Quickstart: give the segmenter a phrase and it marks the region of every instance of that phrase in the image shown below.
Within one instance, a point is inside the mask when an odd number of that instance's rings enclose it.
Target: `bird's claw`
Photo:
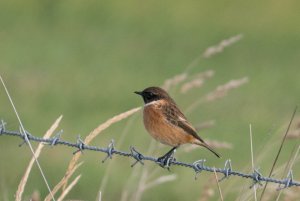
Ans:
[[[166,169],[170,170],[170,167],[173,161],[174,163],[176,160],[174,156],[173,158],[174,152],[170,152],[172,153],[167,153],[167,154],[163,156],[158,158],[157,161],[158,164],[163,168],[168,168]]]

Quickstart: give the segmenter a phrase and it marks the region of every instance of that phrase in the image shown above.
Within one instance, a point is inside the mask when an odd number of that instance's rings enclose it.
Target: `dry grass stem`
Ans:
[[[295,163],[299,155],[300,149],[300,145],[299,145],[293,159],[289,167],[290,171],[291,170]]]
[[[239,193],[238,193],[236,198],[235,201],[242,201],[243,199],[245,200],[246,195],[245,191],[246,193],[246,189],[249,189],[249,186],[244,184],[245,185],[243,185],[239,187],[240,189],[239,188]],[[232,185],[229,186],[230,190],[232,189]],[[226,193],[225,194],[226,196]]]
[[[184,81],[188,76],[188,74],[187,73],[183,73],[181,74],[175,75],[175,76],[171,78],[166,80],[163,85],[162,88],[166,90],[167,91],[173,86],[174,86]]]
[[[98,196],[98,201],[102,201],[102,192],[100,190]]]
[[[144,166],[146,167],[143,167],[140,178],[138,182],[137,189],[130,200],[139,201],[140,201],[144,192],[147,180],[148,180],[149,176],[152,173],[149,173],[148,166]],[[152,154],[155,149],[157,144],[155,140],[153,139],[152,139],[147,151],[147,155],[148,155]],[[138,173],[136,173],[132,172],[132,173],[130,177],[136,176],[134,175]]]
[[[41,200],[40,197],[40,193],[38,191],[34,191],[31,196],[30,201],[40,201]]]
[[[30,173],[33,165],[35,161],[35,158],[38,158],[44,145],[43,143],[40,143],[37,148],[34,154],[35,156],[35,157],[33,156],[29,163],[29,164],[18,186],[18,188],[16,194],[16,201],[21,201],[22,199],[22,195]],[[62,116],[60,116],[48,130],[43,137],[45,138],[49,138],[53,133],[58,126],[62,118]],[[52,200],[52,197],[51,198]]]
[[[283,201],[290,201],[295,200],[293,201],[300,200],[300,196],[299,191],[300,193],[300,187],[296,187],[292,189],[286,189],[284,192],[284,197]]]
[[[162,176],[158,178],[151,182],[147,183],[146,184],[146,180],[149,178],[149,174],[148,170],[142,172],[141,179],[139,183],[138,188],[135,195],[135,199],[133,200],[137,201],[141,200],[142,194],[147,190],[154,187],[164,183],[169,182],[176,180],[177,176],[174,174],[172,175]]]
[[[81,177],[81,175],[78,175],[70,184],[62,193],[61,196],[56,200],[58,201],[62,201],[64,198],[70,191],[78,182]]]
[[[232,149],[233,147],[234,146],[230,143],[225,141],[221,141],[206,139],[206,141],[205,141],[210,147],[218,149]]]
[[[250,123],[249,127],[250,133],[249,131],[250,135],[250,147],[251,159],[252,171],[253,173],[255,169],[254,167],[254,163],[253,148],[253,140],[252,131],[252,127]],[[253,188],[254,196],[254,200],[257,201],[257,196],[256,185],[254,185]]]
[[[164,183],[173,181],[177,179],[177,175],[175,174],[170,175],[162,176],[149,183],[145,185],[143,190],[145,190],[149,189],[153,187]]]
[[[74,165],[76,166],[72,169],[72,173],[71,171],[68,175],[64,175],[64,176],[60,182],[53,188],[52,193],[54,196],[59,190],[66,182],[73,174],[83,163],[82,161],[81,163]],[[45,201],[49,201],[51,200],[51,196],[52,195],[48,194],[45,199]]]
[[[99,191],[104,192],[108,181],[111,176],[111,171],[113,170],[114,162],[116,160],[111,160],[108,164],[105,170],[104,175],[101,179],[101,183],[100,186]],[[121,146],[126,138],[127,135],[130,130],[131,127],[135,125],[134,124],[136,118],[131,118],[130,120],[126,122],[125,128],[123,129],[116,145],[117,146]],[[132,171],[135,173],[138,171],[134,171]],[[127,181],[128,183],[130,179],[128,179]],[[137,167],[139,167],[138,165]],[[136,168],[134,169],[136,170]]]
[[[120,201],[124,201],[128,200],[128,198],[129,194],[127,190],[123,190],[122,195]]]
[[[218,86],[215,90],[207,95],[206,94],[205,100],[208,101],[213,101],[217,99],[221,98],[227,95],[227,93],[231,90],[239,87],[243,85],[249,81],[248,77],[246,77],[236,80],[232,80],[227,83],[223,85]]]
[[[281,142],[279,149],[272,165],[270,172],[268,176],[269,178],[273,173],[274,169],[277,162],[282,149],[284,143],[289,132],[290,128],[295,116],[297,109],[297,108],[296,106],[294,110],[291,118],[286,131]],[[267,181],[264,186],[263,190],[260,197],[260,201],[264,200],[263,199],[264,193],[267,187],[268,183]]]
[[[299,159],[298,155],[300,150],[300,145],[299,145],[297,150],[297,147],[295,147],[291,153],[291,155],[289,158],[289,159],[286,164],[283,164],[278,167],[274,170],[272,175],[278,175],[283,174],[282,179],[286,178],[289,170],[293,168],[294,163],[297,163]],[[281,194],[288,195],[284,192],[291,189],[285,189],[278,191],[278,188],[281,186],[277,184],[271,184],[271,182],[268,186],[268,190],[267,188],[264,195],[264,201],[271,200],[276,200],[276,201],[280,200],[280,198]],[[300,189],[299,187],[292,188],[296,190],[298,189],[296,188]],[[277,196],[277,198],[275,198],[275,194],[278,193]],[[292,200],[294,199],[289,199]]]
[[[84,142],[85,144],[89,144],[92,140],[104,130],[111,126],[111,125],[124,119],[127,118],[141,109],[141,107],[136,107],[138,108],[134,108],[123,113],[117,115],[107,120],[107,121],[100,125],[95,129],[85,138]]]
[[[210,78],[214,75],[214,71],[213,70],[209,70],[207,71],[206,71],[202,73],[197,74],[194,79],[183,84],[181,88],[180,87],[180,92],[182,93],[186,93],[192,89],[194,88],[198,88],[202,86],[204,83],[206,79]]]
[[[144,171],[148,171],[147,167],[137,166],[132,167],[134,168],[127,180],[126,184],[124,186],[127,188],[124,188],[122,192],[121,199],[119,200],[124,201],[129,200],[129,196],[132,195],[132,199],[130,199],[131,201],[135,197],[138,191],[133,189],[132,186],[136,185],[135,179],[139,179],[139,183],[140,183],[143,185],[150,176],[151,178],[151,174],[153,173],[147,173],[147,177],[145,178],[140,177],[141,174],[144,174]],[[152,139],[149,146],[147,151],[147,155],[151,155],[153,153],[157,146],[157,142],[153,139]],[[133,191],[134,191],[135,194],[133,196]],[[141,180],[144,179],[143,181]],[[139,189],[139,186],[138,187]]]
[[[144,193],[145,186],[148,175],[148,171],[147,167],[144,167],[141,175],[140,180],[137,187],[138,187],[134,195],[134,199],[131,199],[135,201],[140,201],[143,193]]]
[[[214,170],[215,180],[217,184],[218,190],[220,195],[221,201],[224,201],[221,189],[219,184],[219,180],[215,169]]]
[[[208,120],[210,121],[206,121],[202,123],[198,124],[195,125],[195,129],[198,131],[205,129],[210,128],[214,126],[215,126],[215,120]]]
[[[201,72],[194,75],[195,78],[207,79],[213,77],[215,73],[215,71],[213,70],[206,70],[208,71]]]
[[[256,148],[258,154],[255,160],[257,164],[259,164],[269,158],[270,156],[269,154],[273,152],[274,147],[278,142],[278,135],[275,134],[273,130],[275,128],[272,128],[266,136],[265,139],[261,138],[260,140],[263,142],[267,141],[269,146],[265,146],[267,145],[263,143],[261,143],[259,147]],[[235,199],[236,201],[247,200],[253,200],[253,194],[252,190],[249,190],[249,184],[245,182],[242,186],[239,179],[233,179],[225,186],[227,187],[223,189],[223,195],[229,194],[234,189],[238,187],[240,189],[239,196]],[[244,163],[244,168],[240,171],[244,172],[248,172],[249,171],[249,167],[251,167],[251,160],[249,160],[249,162],[245,164]],[[263,200],[266,201],[266,199]]]
[[[87,145],[104,130],[111,126],[111,125],[124,119],[130,116],[135,113],[141,109],[141,107],[137,107],[120,114],[117,115],[109,119],[105,122],[102,124],[101,124],[96,128],[85,138],[84,143]],[[72,170],[75,166],[81,155],[81,152],[77,152],[72,158],[65,174],[68,175],[69,175]],[[65,188],[68,180],[65,180],[65,185],[64,183],[63,188]]]
[[[300,119],[294,120],[298,123],[296,123],[288,134],[287,137],[287,139],[296,139],[300,138]]]
[[[285,175],[287,174],[287,170],[291,170],[294,165],[299,154],[300,149],[300,145],[299,145],[296,151],[292,160],[287,163],[284,173]],[[278,201],[283,191],[287,189],[282,189],[278,194],[276,200],[277,201]],[[293,197],[292,195],[291,197]],[[291,200],[293,200],[292,198]]]
[[[129,196],[129,192],[127,190],[123,190],[122,193],[120,201],[127,201]]]
[[[4,80],[3,81],[1,74],[0,76],[0,80],[11,105],[14,112],[18,120],[18,122],[20,126],[20,132],[23,133],[25,142],[27,143],[30,150],[38,168],[44,181],[48,191],[51,192],[51,190],[48,182],[41,166],[38,160],[35,156],[35,153],[32,146],[30,141],[28,138],[27,133],[24,127],[20,117],[14,103],[6,86]],[[54,196],[52,195],[51,195],[53,200],[55,200]]]
[[[214,46],[207,48],[203,54],[204,59],[205,58],[208,58],[213,56],[218,53],[222,52],[224,49],[224,48],[228,47],[242,39],[243,35],[242,34],[238,34],[238,35],[231,37],[227,39],[223,40],[218,44]]]
[[[206,183],[206,184],[203,188],[203,193],[202,191],[201,196],[199,200],[200,201],[208,201],[214,196],[215,192],[213,188],[210,186],[212,186],[211,183],[214,182],[215,178],[214,180],[214,177],[211,176]]]
[[[222,98],[227,95],[230,90],[237,88],[243,85],[249,81],[248,77],[246,77],[236,80],[232,80],[224,84],[219,86],[213,91],[206,95],[203,99],[197,100],[193,103],[186,109],[186,113],[188,113],[192,111],[201,103],[203,103],[203,101],[211,102],[216,100]]]
[[[181,87],[180,92],[184,94],[185,93],[186,93],[192,89],[195,88],[199,88],[203,86],[204,82],[204,80],[199,78],[195,79],[187,83],[186,83]]]
[[[290,132],[287,137],[287,139],[299,139],[300,137],[300,128],[299,130],[295,130]]]

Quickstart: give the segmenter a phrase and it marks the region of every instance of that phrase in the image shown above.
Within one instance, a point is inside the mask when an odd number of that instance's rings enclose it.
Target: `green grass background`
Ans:
[[[36,0],[22,1],[0,0],[0,72],[7,84],[25,127],[33,134],[41,136],[61,113],[64,117],[59,127],[64,130],[63,139],[75,141],[78,134],[85,136],[95,127],[109,118],[134,107],[142,105],[142,100],[132,92],[153,85],[161,86],[166,79],[183,72],[190,63],[201,55],[207,47],[216,44],[221,40],[240,33],[244,36],[242,40],[212,58],[199,60],[189,73],[191,74],[211,69],[215,71],[215,76],[200,89],[195,89],[182,96],[175,88],[171,93],[183,109],[188,107],[192,102],[229,80],[247,76],[250,80],[248,84],[232,91],[223,99],[210,103],[202,104],[195,110],[187,115],[191,122],[197,123],[212,119],[216,120],[216,126],[203,132],[203,137],[233,143],[234,150],[221,150],[223,158],[219,160],[202,149],[189,153],[177,152],[180,160],[191,162],[200,158],[207,158],[209,165],[221,167],[227,158],[231,158],[236,169],[250,168],[249,126],[250,122],[253,128],[255,156],[264,153],[264,147],[270,147],[266,151],[267,157],[256,166],[261,168],[262,173],[267,174],[277,150],[276,146],[287,125],[294,108],[300,101],[299,59],[300,51],[299,1],[191,1],[78,1]],[[19,147],[20,139],[0,137],[0,195],[0,200],[12,200],[19,182],[26,168],[31,155],[27,146]],[[144,193],[142,200],[196,200],[201,196],[202,188],[210,174],[206,173],[201,174],[198,180],[194,182],[192,170],[174,167],[172,172],[178,176],[176,181],[156,187]],[[70,193],[68,198],[91,200],[95,199],[108,163],[103,164],[99,162],[105,155],[86,152],[82,158],[84,164],[78,172],[83,175],[80,182]],[[143,127],[140,112],[131,119],[123,121],[107,129],[93,144],[106,146],[113,137],[117,142],[128,121],[133,121],[124,144],[117,148],[126,150],[132,144],[141,152],[146,152],[150,139]],[[45,148],[39,160],[52,187],[63,175],[73,151],[67,147]],[[106,190],[102,193],[104,200],[119,200],[123,189],[136,187],[125,186],[128,175],[133,171],[130,167],[132,160],[116,157]],[[7,128],[18,129],[18,123],[2,87],[0,93],[0,116],[8,123]],[[40,191],[42,198],[48,193],[36,167],[34,166],[24,195],[28,196],[35,190]],[[231,199],[240,196],[239,185],[234,185],[230,193]],[[296,141],[286,143],[283,156],[288,156]],[[299,180],[299,165],[295,164],[295,178]],[[239,179],[239,184],[250,185],[251,181]],[[277,140],[270,142],[272,135],[279,135]],[[171,174],[162,169],[160,175]],[[289,159],[282,157],[282,164]],[[162,154],[167,148],[155,153]],[[220,184],[225,187],[229,181]]]

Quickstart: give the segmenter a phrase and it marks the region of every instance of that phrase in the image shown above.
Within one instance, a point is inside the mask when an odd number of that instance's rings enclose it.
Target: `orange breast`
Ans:
[[[161,104],[164,104],[159,102],[157,103],[151,104],[144,107],[143,115],[145,128],[150,133],[153,138],[162,143],[168,145],[172,146],[176,146],[187,143],[192,143],[194,140],[193,136],[189,134],[187,134],[184,130],[179,127],[168,122],[164,116],[163,112],[161,110]]]

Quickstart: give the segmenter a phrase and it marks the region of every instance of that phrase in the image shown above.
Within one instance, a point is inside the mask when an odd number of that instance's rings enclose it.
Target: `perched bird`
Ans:
[[[207,144],[204,141],[197,133],[195,129],[187,120],[187,119],[177,106],[173,99],[170,97],[166,91],[158,87],[150,87],[140,91],[134,92],[139,95],[143,98],[145,105],[144,104],[143,115],[144,125],[146,129],[151,135],[153,138],[162,143],[173,147],[172,149],[159,159],[165,159],[169,157],[180,145],[188,143],[191,144],[196,144],[205,147],[213,153],[218,157],[221,156],[217,153]]]

